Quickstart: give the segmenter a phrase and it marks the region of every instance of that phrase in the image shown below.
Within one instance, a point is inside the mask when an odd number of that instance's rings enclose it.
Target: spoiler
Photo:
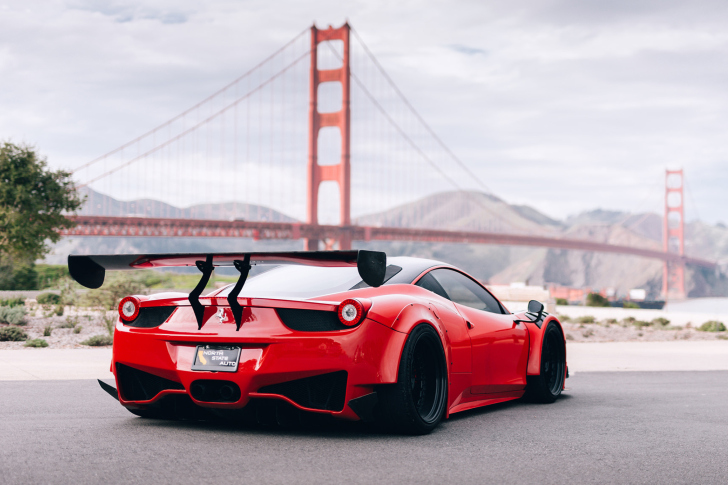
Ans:
[[[237,301],[251,266],[262,264],[288,264],[330,267],[356,266],[362,280],[370,286],[377,287],[383,285],[386,268],[386,253],[377,251],[355,250],[344,251],[309,251],[230,253],[184,253],[105,255],[68,255],[68,266],[71,277],[84,287],[95,289],[101,287],[104,281],[106,270],[127,270],[172,267],[195,266],[203,273],[202,278],[196,287],[189,295],[189,300],[195,312],[200,329],[204,310],[199,301],[199,297],[206,286],[214,267],[233,266],[240,272],[240,276],[228,298],[239,331],[242,310]]]

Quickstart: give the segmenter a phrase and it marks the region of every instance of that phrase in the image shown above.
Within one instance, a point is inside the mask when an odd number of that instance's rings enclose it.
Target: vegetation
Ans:
[[[568,301],[564,298],[556,298],[556,303],[557,305],[561,305],[568,306]]]
[[[32,147],[5,142],[0,145],[0,289],[30,290],[39,288],[38,272],[33,262],[49,252],[48,242],[57,242],[60,238],[59,229],[72,227],[74,223],[65,217],[65,213],[76,211],[82,203],[72,180],[70,172],[49,170],[45,159],[41,158]]]
[[[51,336],[52,330],[52,325],[50,324],[44,327],[43,336],[46,337],[47,337]]]
[[[70,317],[69,315],[64,323],[58,325],[57,328],[68,328],[72,329],[75,328],[78,323],[78,318],[76,317]]]
[[[76,334],[80,334],[83,328],[81,325],[76,325],[73,329],[73,333]]]
[[[671,321],[663,317],[657,317],[650,322],[652,326],[665,328],[665,327],[669,326],[670,322]]]
[[[21,329],[17,327],[2,327],[0,330],[0,341],[23,341],[28,339],[28,335]]]
[[[93,346],[108,346],[113,344],[113,338],[107,335],[95,335],[81,342],[82,345]]]
[[[567,316],[569,315],[564,315],[558,314],[560,315],[557,315],[558,320],[563,323],[571,321],[571,317]]]
[[[23,306],[25,305],[25,299],[22,297],[10,297],[12,298],[4,299],[0,299],[0,306],[6,306],[10,307]]]
[[[628,301],[624,301],[623,304],[623,308],[630,309],[638,309],[640,308],[638,304],[634,302]]]
[[[67,265],[57,265],[39,264],[34,267],[37,275],[37,289],[43,290],[41,289],[53,288],[57,286],[60,280],[70,277],[68,271]]]
[[[27,347],[44,348],[49,346],[48,342],[46,340],[39,338],[35,338],[37,339],[33,339],[27,340],[24,346]]]
[[[577,318],[577,322],[580,323],[585,324],[590,324],[595,322],[595,317],[590,315],[585,315],[587,316],[582,316]]]
[[[22,325],[26,324],[26,318],[27,312],[25,307],[18,307],[2,306],[0,309],[0,323],[4,323],[14,325]]]
[[[36,298],[37,303],[43,305],[56,305],[61,303],[61,296],[57,294],[48,292],[40,293]]]
[[[588,293],[586,300],[586,306],[597,307],[607,307],[611,306],[609,300],[603,296],[597,293]]]
[[[711,320],[704,323],[700,326],[697,330],[705,332],[721,332],[726,331],[726,326],[722,322],[718,321]]]
[[[651,326],[653,324],[650,322],[643,321],[637,320],[636,319],[633,323],[633,325],[639,328]]]

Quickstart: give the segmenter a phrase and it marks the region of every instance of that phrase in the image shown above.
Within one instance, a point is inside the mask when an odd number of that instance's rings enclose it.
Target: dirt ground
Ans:
[[[728,332],[707,332],[699,331],[690,324],[683,327],[662,326],[658,324],[647,326],[640,326],[639,322],[624,321],[615,323],[609,322],[580,323],[573,321],[562,322],[567,341],[580,342],[628,342],[651,341],[696,340],[728,340]]]
[[[106,312],[98,310],[79,309],[65,306],[63,315],[52,314],[52,307],[30,306],[26,325],[19,326],[31,339],[42,338],[50,345],[46,348],[62,349],[89,348],[81,342],[95,335],[107,335],[107,321],[113,325],[117,317],[117,311]],[[567,340],[575,342],[630,342],[637,341],[714,340],[719,339],[728,340],[728,332],[701,332],[689,324],[684,327],[654,324],[647,326],[643,323],[626,320],[618,322],[613,320],[597,321],[591,323],[569,320],[567,316],[560,315]],[[23,349],[25,342],[0,342],[0,349]],[[51,326],[51,336],[44,336],[44,329]],[[589,320],[588,317],[581,320]]]
[[[27,324],[17,327],[22,329],[31,339],[42,338],[49,344],[48,348],[63,349],[90,348],[80,342],[96,335],[108,335],[107,327],[104,318],[114,323],[119,314],[115,311],[106,312],[99,310],[78,309],[65,306],[63,315],[59,316],[52,313],[54,309],[36,305],[28,308],[29,312],[26,318]],[[25,341],[14,342],[0,342],[0,349],[20,349],[24,348]],[[44,336],[44,331],[47,326],[51,326],[51,336]],[[9,326],[0,323],[0,327]]]

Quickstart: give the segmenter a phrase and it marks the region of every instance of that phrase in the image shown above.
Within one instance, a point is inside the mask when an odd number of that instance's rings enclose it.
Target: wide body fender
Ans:
[[[548,325],[552,322],[556,324],[564,337],[565,335],[563,328],[561,324],[555,316],[548,316],[544,321],[540,328],[535,323],[525,322],[526,327],[529,332],[530,342],[529,357],[527,369],[527,375],[540,375],[541,363],[541,356],[543,337],[545,331]],[[566,342],[564,338],[564,354],[566,358]]]

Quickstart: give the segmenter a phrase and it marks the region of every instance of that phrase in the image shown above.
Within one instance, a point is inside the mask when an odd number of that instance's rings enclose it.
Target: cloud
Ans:
[[[65,1],[47,3],[30,0],[4,4],[0,21],[0,138],[34,142],[53,166],[76,167],[162,123],[233,80],[316,21],[320,27],[349,20],[411,102],[453,151],[499,196],[512,202],[532,205],[557,218],[596,207],[627,211],[642,206],[661,211],[661,185],[666,166],[684,166],[693,196],[687,210],[709,221],[725,220],[728,140],[724,135],[728,121],[728,28],[728,3],[717,1],[624,1],[442,2],[430,0],[419,2],[251,1],[242,3],[223,0],[135,2]],[[393,161],[415,165],[409,180],[396,170],[381,188],[354,183],[358,190],[376,194],[377,206],[399,200],[394,196],[384,199],[381,190],[413,194],[438,185],[418,173],[431,169],[394,138],[370,104],[352,105],[359,115],[378,121],[357,125],[356,146],[360,158],[383,156],[375,150],[385,139],[398,145]],[[466,189],[479,186],[442,154],[421,128],[411,128],[418,142]],[[415,127],[389,95],[382,101],[404,126]],[[279,163],[305,163],[305,141],[295,144],[302,151]],[[357,74],[370,83],[376,76],[370,65]],[[305,136],[305,112],[299,129],[295,136]],[[305,92],[307,76],[303,65],[300,85]],[[366,204],[367,197],[355,196],[356,204]],[[306,50],[307,38],[296,48]]]

